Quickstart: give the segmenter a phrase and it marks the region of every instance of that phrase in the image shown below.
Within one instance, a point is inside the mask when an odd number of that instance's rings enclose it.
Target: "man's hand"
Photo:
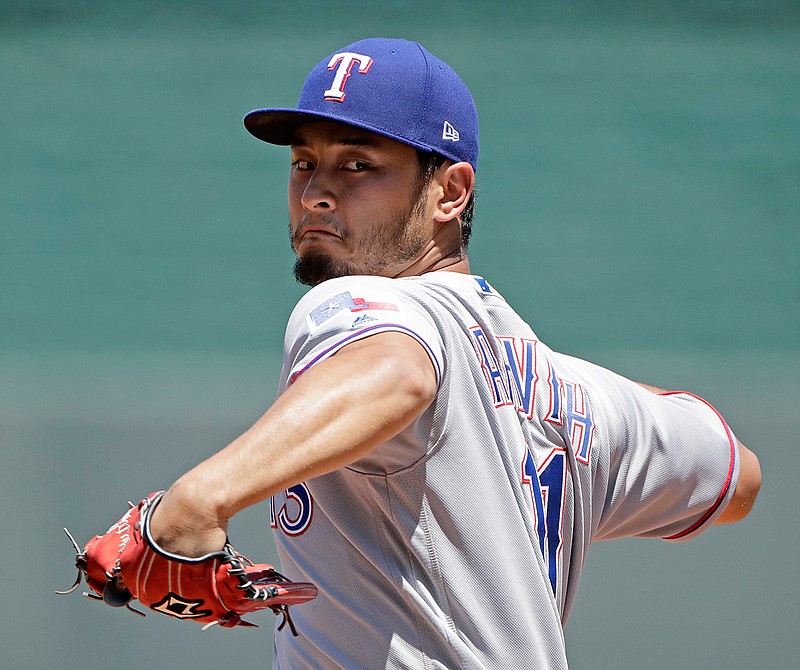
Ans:
[[[236,551],[226,541],[221,549],[196,557],[184,556],[167,551],[153,540],[150,531],[151,515],[163,499],[163,491],[149,495],[133,507],[103,535],[93,537],[82,551],[76,545],[78,578],[68,593],[77,588],[82,576],[94,594],[86,594],[114,607],[126,606],[134,612],[143,613],[131,607],[129,602],[136,600],[149,609],[179,619],[231,627],[239,625],[253,626],[241,616],[263,609],[270,609],[277,614],[281,614],[294,630],[288,611],[289,606],[306,602],[316,597],[317,589],[312,583],[290,581],[268,564],[254,564]]]
[[[166,551],[189,557],[199,557],[215,551],[221,551],[227,541],[228,520],[213,514],[214,507],[208,498],[198,491],[185,490],[192,482],[175,483],[163,497],[151,516],[149,526],[152,539]]]

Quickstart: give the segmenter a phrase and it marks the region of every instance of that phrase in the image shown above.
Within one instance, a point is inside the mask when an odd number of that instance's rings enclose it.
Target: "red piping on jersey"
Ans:
[[[710,408],[717,416],[722,423],[728,437],[730,448],[730,460],[729,467],[725,483],[720,494],[714,504],[700,519],[687,529],[673,535],[661,538],[665,540],[675,540],[686,536],[698,529],[716,512],[724,500],[731,484],[735,467],[736,453],[736,441],[726,421],[714,406],[704,399],[692,393],[680,391],[669,391],[658,394],[662,396],[679,395],[686,395],[700,401]]]

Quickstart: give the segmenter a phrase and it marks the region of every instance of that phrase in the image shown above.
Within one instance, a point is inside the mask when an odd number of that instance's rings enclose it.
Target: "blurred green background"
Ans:
[[[75,577],[64,524],[83,542],[116,520],[130,500],[163,486],[244,430],[274,399],[285,322],[302,289],[291,280],[285,199],[288,153],[250,138],[240,120],[250,108],[294,105],[306,72],[328,53],[361,37],[383,35],[417,39],[460,72],[474,93],[483,124],[478,207],[471,253],[474,271],[486,275],[551,347],[593,360],[634,378],[707,396],[726,414],[742,440],[760,455],[765,479],[760,501],[749,519],[680,546],[657,541],[619,541],[594,547],[566,635],[573,668],[796,668],[800,655],[796,473],[800,468],[797,418],[800,408],[800,5],[794,1],[551,2],[272,3],[200,0],[191,3],[0,0],[0,489],[2,500],[0,583],[0,668],[14,669],[270,667],[272,617],[262,616],[261,630],[208,631],[153,615],[143,619],[79,598],[54,596]],[[242,552],[274,561],[265,507],[237,517],[230,534]]]

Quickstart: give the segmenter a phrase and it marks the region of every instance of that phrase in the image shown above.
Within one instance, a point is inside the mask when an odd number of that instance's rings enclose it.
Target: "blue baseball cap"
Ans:
[[[245,128],[257,138],[276,145],[290,145],[298,127],[311,121],[332,120],[365,129],[426,151],[435,152],[457,162],[468,162],[477,170],[479,147],[479,127],[476,107],[468,87],[450,66],[432,55],[418,43],[400,39],[372,38],[352,43],[320,62],[307,76],[296,109],[267,108],[252,111],[244,117]]]

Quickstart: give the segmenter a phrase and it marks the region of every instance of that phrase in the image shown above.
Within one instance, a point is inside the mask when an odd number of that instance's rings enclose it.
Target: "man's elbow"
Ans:
[[[746,517],[752,509],[761,487],[762,477],[759,460],[754,453],[739,442],[740,460],[740,476],[733,497],[724,512],[718,519],[716,523],[731,523],[739,521]]]

